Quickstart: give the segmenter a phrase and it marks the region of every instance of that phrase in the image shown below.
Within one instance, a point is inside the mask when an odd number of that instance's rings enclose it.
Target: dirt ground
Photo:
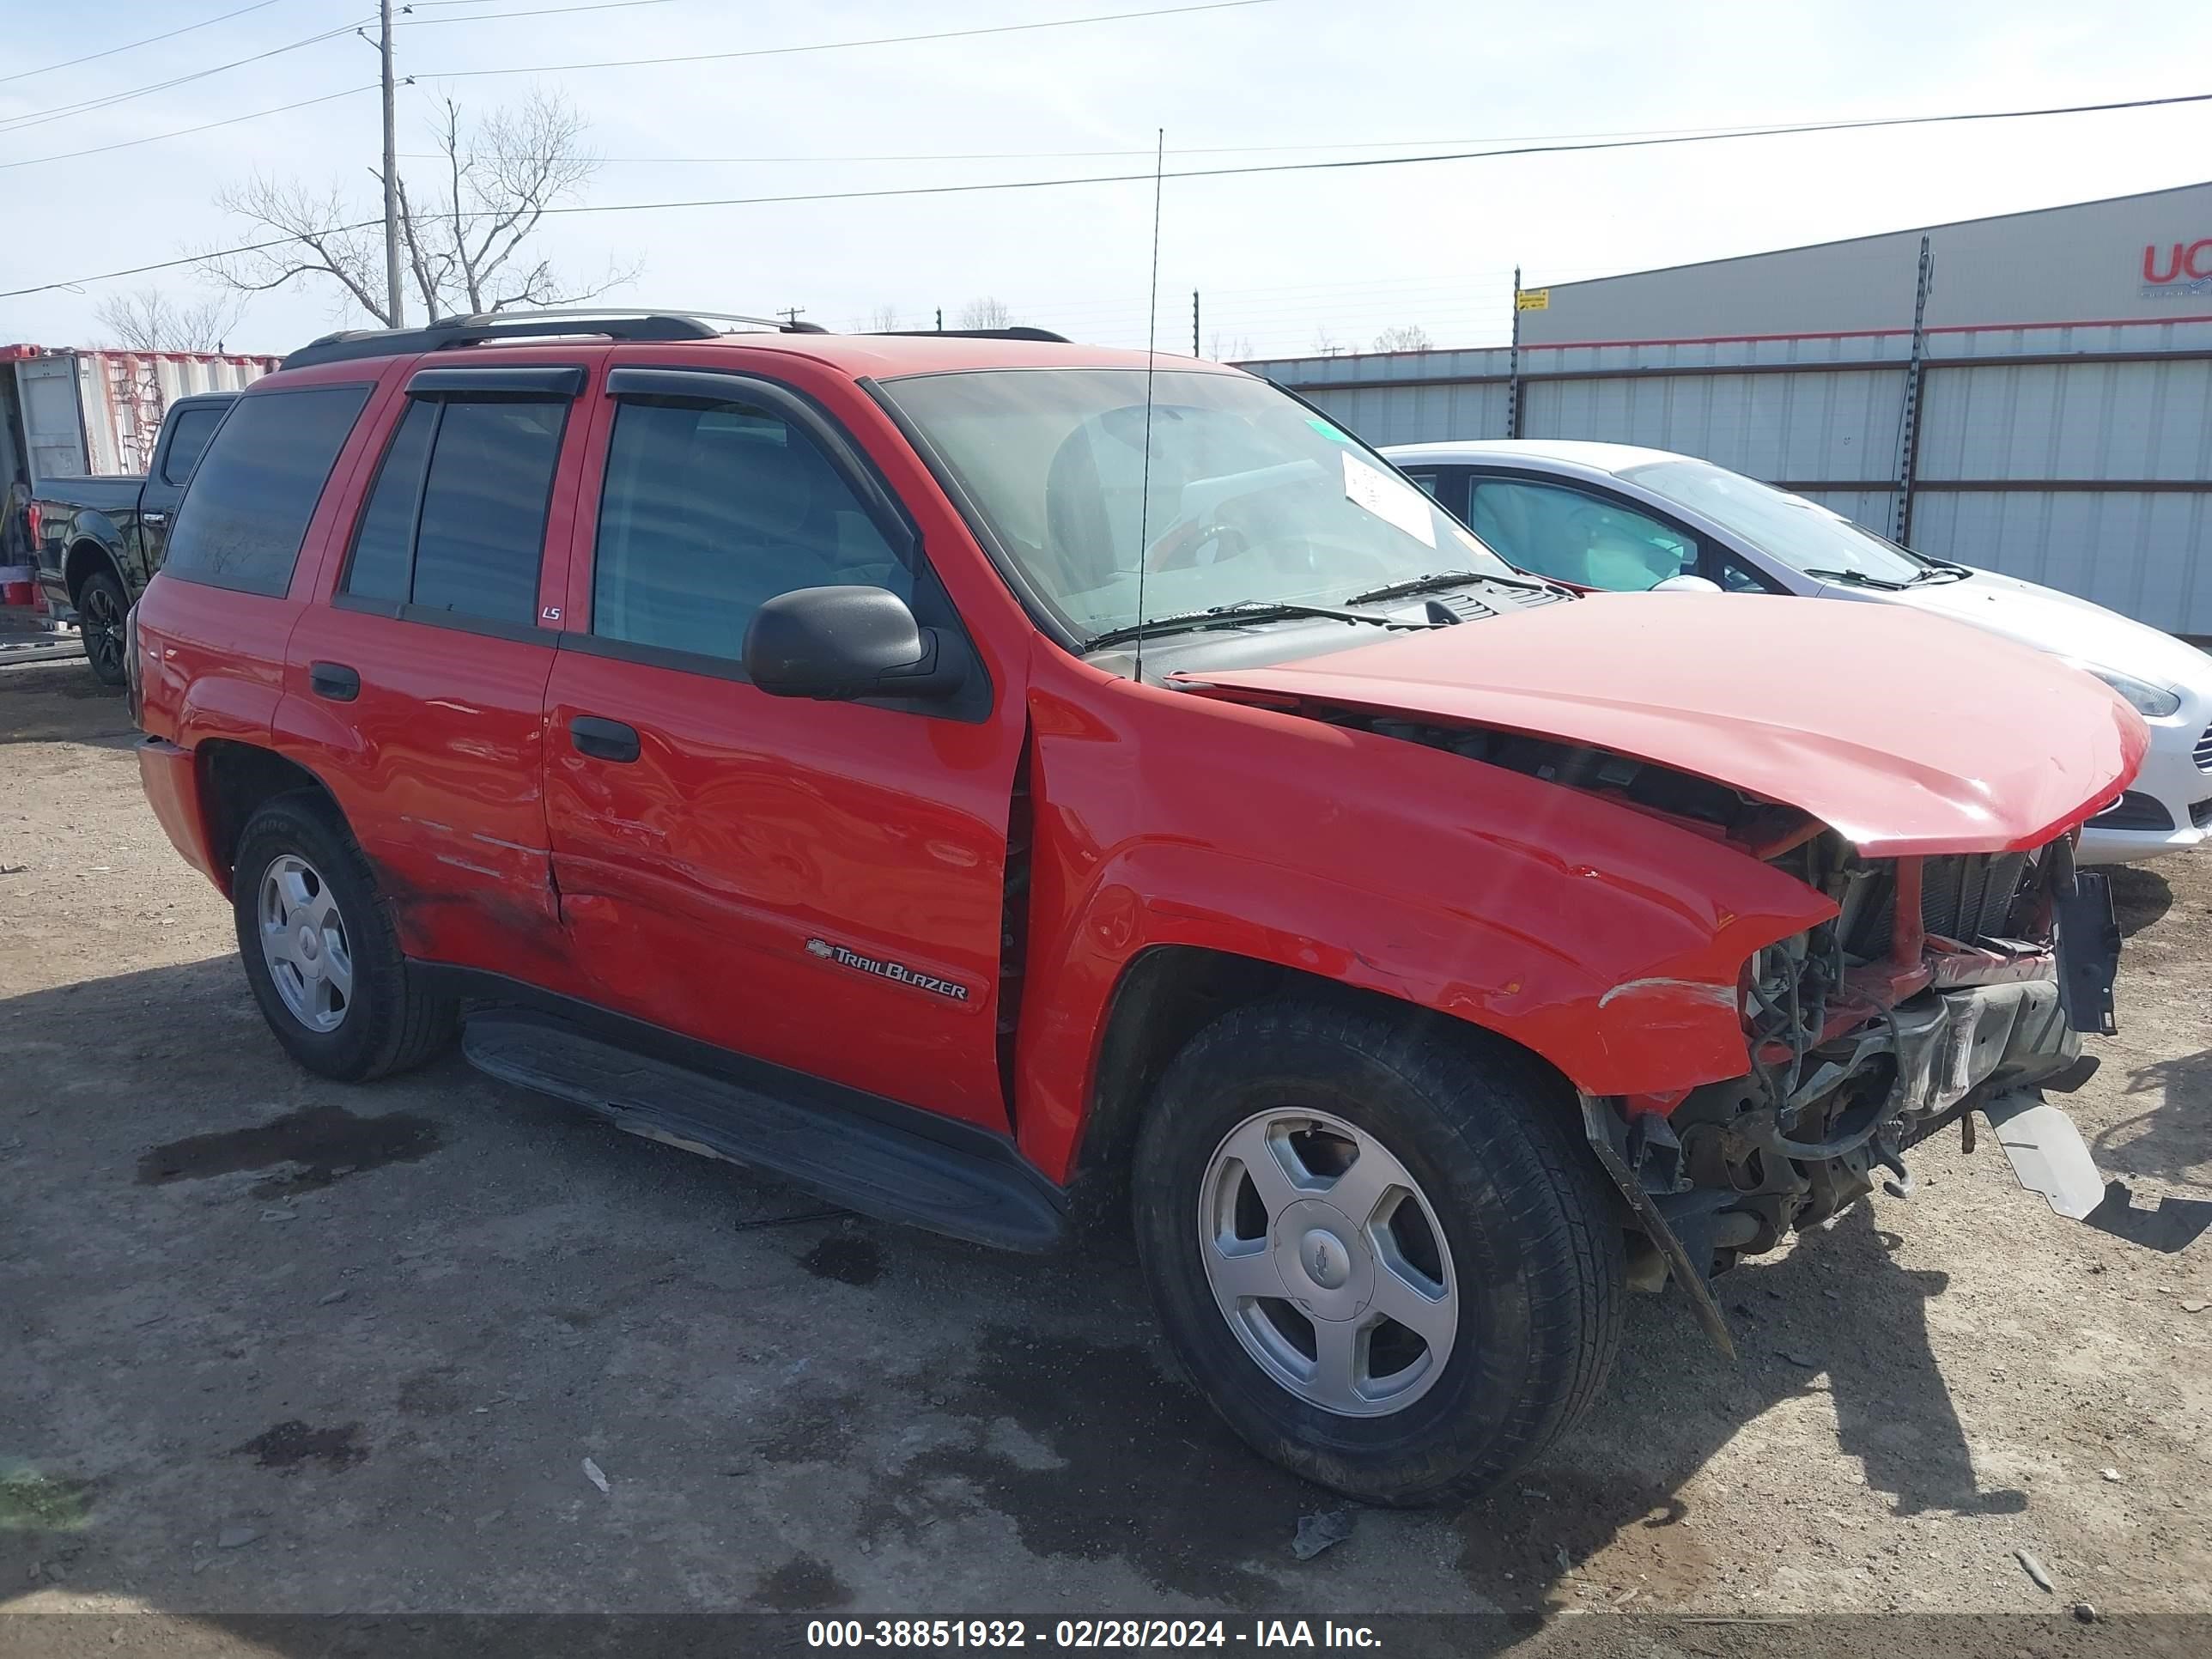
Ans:
[[[77,663],[0,669],[0,1612],[156,1613],[191,1621],[289,1612],[825,1610],[857,1613],[1270,1612],[1653,1612],[1713,1621],[1755,1613],[2029,1613],[2060,1631],[2076,1601],[2112,1614],[2212,1612],[2212,1238],[2176,1253],[2059,1219],[2016,1187],[1990,1138],[1970,1158],[1950,1134],[1914,1155],[1920,1191],[1875,1203],[1721,1281],[1741,1363],[1711,1350],[1679,1296],[1635,1299],[1622,1360],[1586,1425],[1504,1495],[1458,1513],[1357,1512],[1350,1540],[1303,1564],[1290,1549],[1299,1517],[1340,1505],[1245,1454],[1170,1370],[1126,1250],[1037,1263],[842,1217],[770,1181],[626,1136],[447,1060],[409,1078],[352,1089],[307,1079],[268,1039],[235,961],[228,907],[171,850],[140,798],[126,710]],[[2212,1194],[2212,854],[2124,875],[2123,1030],[2072,1107],[2102,1166],[2173,1224]]]

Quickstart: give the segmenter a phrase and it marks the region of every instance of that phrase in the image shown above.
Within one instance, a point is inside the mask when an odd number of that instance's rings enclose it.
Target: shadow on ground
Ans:
[[[2172,907],[2176,897],[2167,877],[2148,866],[2117,866],[2106,869],[2117,921],[2124,937],[2131,938],[2162,919]]]
[[[720,1575],[676,1602],[820,1612],[887,1599],[869,1564],[946,1553],[937,1583],[972,1588],[976,1527],[1010,1528],[1040,1582],[1122,1567],[1169,1595],[1228,1608],[1278,1607],[1299,1584],[1287,1547],[1300,1516],[1341,1504],[1249,1455],[1164,1361],[1127,1249],[1110,1247],[1038,1263],[850,1219],[775,1182],[625,1138],[553,1103],[480,1081],[456,1060],[386,1085],[347,1091],[302,1079],[264,1034],[231,957],[21,995],[0,1004],[0,1031],[21,1085],[0,1108],[0,1205],[44,1220],[0,1239],[0,1270],[39,1288],[21,1329],[28,1374],[0,1379],[0,1463],[14,1495],[0,1510],[0,1584],[133,1593],[161,1607],[282,1608],[392,1553],[414,1525],[511,1597],[608,1595],[696,1533]],[[1946,1275],[1903,1271],[1863,1208],[1772,1264],[1742,1267],[1719,1283],[1743,1358],[1733,1365],[1711,1349],[1677,1297],[1634,1299],[1623,1361],[1589,1420],[1545,1462],[1457,1516],[1362,1523],[1456,1565],[1458,1584],[1420,1566],[1413,1580],[1452,1606],[1537,1613],[1563,1598],[1562,1576],[1594,1566],[1663,1601],[1710,1578],[1686,1485],[1743,1425],[1783,1403],[1826,1392],[1847,1452],[1896,1512],[2013,1513],[2022,1494],[1982,1489],[1929,1345],[1926,1310]],[[555,1504],[467,1532],[465,1510],[515,1450],[475,1402],[503,1389],[530,1395],[529,1435],[573,1452],[612,1413],[658,1425],[669,1534],[642,1516],[617,1541],[645,1565],[579,1556]],[[207,1480],[263,1509],[316,1486],[318,1557],[248,1556],[161,1535],[178,1522],[143,1497]],[[380,1322],[331,1362],[337,1309],[277,1284],[301,1262],[364,1263]],[[171,1416],[134,1360],[167,1332],[191,1336],[191,1371],[215,1378]],[[822,1488],[846,1494],[846,1519],[814,1513],[818,1499],[738,1528],[732,1498]],[[497,1252],[549,1205],[563,1218],[535,1255]],[[805,1376],[745,1407],[714,1403],[714,1389]],[[138,1302],[83,1256],[135,1264]],[[344,1405],[318,1415],[323,1363],[335,1363]],[[113,1420],[124,1439],[103,1449],[80,1425]],[[701,1335],[725,1318],[756,1320],[734,1340]],[[585,1502],[568,1456],[559,1503]],[[458,1543],[431,1526],[450,1507]]]
[[[138,739],[123,690],[100,684],[82,659],[0,667],[0,744],[67,742],[96,747],[126,747]]]
[[[2212,1192],[2204,1171],[2212,1165],[2212,1120],[2203,1105],[2212,1096],[2212,1048],[2139,1066],[2128,1073],[2123,1096],[2131,1109],[2129,1116],[2097,1132],[2091,1146],[2101,1171]]]

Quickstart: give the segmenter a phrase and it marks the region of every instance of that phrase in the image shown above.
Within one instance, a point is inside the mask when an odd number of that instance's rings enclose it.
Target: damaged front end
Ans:
[[[2075,871],[2070,833],[2030,851],[1868,860],[1832,832],[1818,833],[1770,859],[1835,901],[1835,919],[1754,954],[1738,985],[1751,1069],[1746,1075],[1668,1097],[1584,1097],[1585,1126],[1594,1147],[1629,1201],[1649,1247],[1633,1264],[1634,1282],[1654,1290],[1673,1277],[1693,1295],[1702,1322],[1724,1348],[1730,1345],[1708,1281],[1742,1255],[1775,1249],[1789,1233],[1820,1224],[1868,1194],[1878,1177],[1901,1197],[1913,1190],[1904,1153],[1939,1128],[1959,1121],[1971,1151],[1976,1110],[1990,1118],[2020,1177],[2063,1215],[2084,1217],[2103,1196],[2102,1183],[2069,1119],[2044,1103],[2040,1091],[2071,1091],[2096,1068],[2078,1034],[2113,1030],[2112,988],[2119,939],[2103,876]]]

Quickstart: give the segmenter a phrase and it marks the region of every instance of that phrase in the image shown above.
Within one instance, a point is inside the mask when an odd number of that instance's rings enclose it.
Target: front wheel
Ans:
[[[123,587],[114,576],[102,570],[88,576],[80,589],[76,601],[80,632],[91,670],[102,684],[122,687],[126,682],[125,621],[129,606]]]
[[[1624,1268],[1621,1224],[1601,1173],[1574,1131],[1574,1099],[1565,1085],[1515,1052],[1411,1011],[1404,1018],[1288,999],[1236,1010],[1199,1034],[1168,1070],[1139,1136],[1134,1178],[1137,1243],[1170,1339],[1194,1380],[1237,1432],[1266,1456],[1356,1499],[1399,1506],[1463,1501],[1540,1454],[1581,1414],[1601,1382],[1620,1340]]]

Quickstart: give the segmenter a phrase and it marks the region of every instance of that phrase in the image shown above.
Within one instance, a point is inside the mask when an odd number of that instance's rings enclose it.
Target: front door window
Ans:
[[[1571,584],[1602,590],[1644,592],[1675,575],[1697,573],[1698,550],[1693,538],[1644,514],[1601,496],[1564,486],[1513,479],[1481,478],[1473,485],[1469,524],[1480,538],[1519,568]]]

